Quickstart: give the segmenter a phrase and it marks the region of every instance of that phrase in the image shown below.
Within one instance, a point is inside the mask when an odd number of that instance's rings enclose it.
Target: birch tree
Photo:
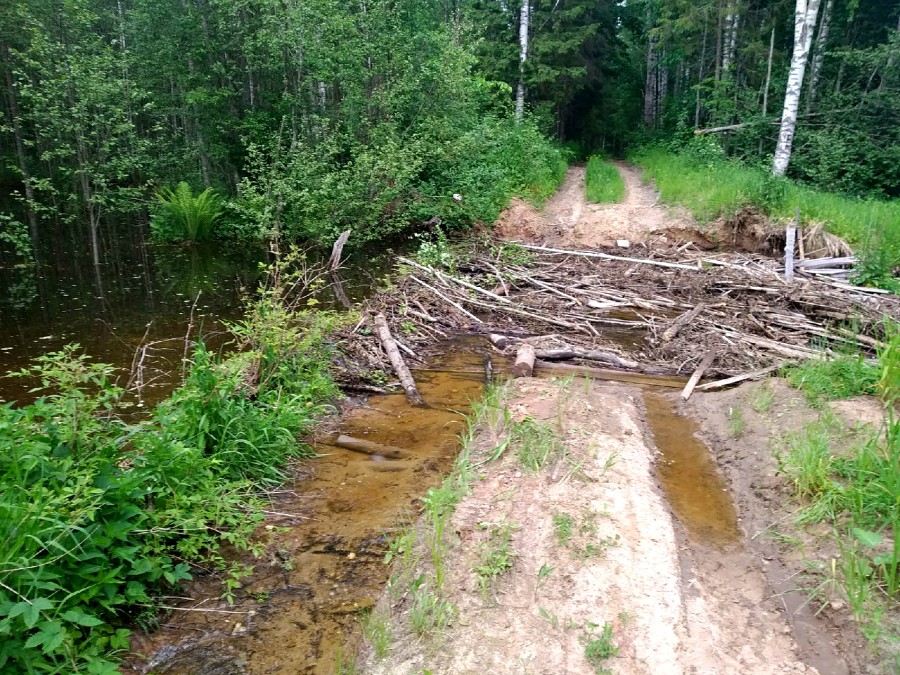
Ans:
[[[807,105],[807,112],[811,111],[816,96],[826,49],[834,0],[827,0],[824,7],[815,42],[815,48],[810,73],[809,86],[806,107]]]
[[[528,56],[530,13],[530,0],[523,0],[520,14],[519,37],[520,48],[519,65],[519,75],[516,93],[515,118],[517,123],[521,123],[524,113],[525,87],[524,77],[525,73],[525,65]]]
[[[779,135],[772,167],[773,175],[784,176],[789,164],[804,76],[811,46],[819,8],[822,0],[796,0],[794,42],[794,46],[789,73]]]

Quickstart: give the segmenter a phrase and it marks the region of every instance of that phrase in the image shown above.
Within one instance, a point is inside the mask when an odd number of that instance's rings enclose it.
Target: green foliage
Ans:
[[[892,269],[900,264],[900,201],[863,200],[819,191],[788,180],[772,176],[767,170],[750,167],[736,160],[725,160],[714,148],[715,142],[696,140],[680,155],[657,147],[644,149],[634,155],[633,160],[645,169],[645,179],[652,180],[664,200],[686,206],[700,221],[707,222],[723,216],[727,218],[744,206],[753,206],[776,218],[792,218],[798,208],[803,222],[823,222],[830,232],[842,237],[862,252],[863,262],[857,278],[859,283],[876,283],[884,288],[893,285]]]
[[[296,438],[309,430],[324,401],[336,392],[325,370],[328,359],[321,341],[321,325],[306,315],[287,312],[282,282],[274,282],[249,309],[245,320],[234,329],[244,351],[231,358],[217,360],[199,343],[184,385],[159,406],[150,420],[130,425],[119,421],[123,392],[113,384],[113,367],[89,362],[74,345],[43,357],[21,375],[38,378],[43,395],[30,406],[0,406],[0,584],[0,672],[115,672],[115,653],[128,647],[128,625],[150,623],[156,595],[170,593],[191,577],[191,563],[222,571],[226,599],[231,599],[249,569],[244,565],[227,565],[219,550],[224,542],[240,550],[257,550],[252,534],[262,520],[261,504],[248,494],[255,485],[282,479],[281,466],[287,457],[311,454]],[[278,268],[281,281],[292,280],[291,270]]]
[[[4,248],[8,250],[17,261],[29,260],[32,256],[31,244],[28,231],[27,226],[14,218],[11,214],[0,212],[0,242],[3,246],[0,249],[0,255],[4,254]]]
[[[613,626],[609,623],[604,623],[599,634],[591,632],[585,638],[585,657],[589,664],[594,668],[596,673],[600,674],[611,672],[603,666],[607,660],[615,656],[619,653],[619,649],[613,642]]]
[[[177,241],[182,240],[192,242],[202,241],[209,238],[215,224],[223,214],[223,201],[210,187],[195,196],[189,184],[181,181],[174,190],[166,186],[157,193],[157,207],[151,222],[151,230],[155,238],[165,241]]]
[[[594,156],[589,159],[586,170],[586,194],[588,201],[596,203],[618,203],[624,199],[625,191],[624,181],[615,166],[598,156]]]
[[[537,472],[553,457],[557,456],[563,449],[563,444],[557,433],[551,426],[528,417],[513,425],[510,435],[511,442],[516,449],[519,460],[524,467],[530,471]]]
[[[866,361],[862,355],[842,355],[833,358],[825,359],[811,359],[787,368],[785,372],[792,386],[803,391],[809,401],[814,405],[821,405],[824,401],[848,398],[861,395],[871,395],[876,393],[880,369],[873,364]]]
[[[473,569],[477,576],[482,593],[486,598],[489,591],[492,590],[498,577],[507,572],[512,568],[516,554],[512,547],[512,536],[515,526],[510,523],[480,523],[479,527],[488,531],[488,537],[479,548],[478,563]]]

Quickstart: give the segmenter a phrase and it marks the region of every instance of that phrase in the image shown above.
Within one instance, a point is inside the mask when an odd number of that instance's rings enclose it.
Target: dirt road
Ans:
[[[724,482],[690,420],[677,414],[671,394],[615,383],[527,379],[516,381],[507,403],[511,427],[530,419],[554,428],[564,444],[555,460],[536,474],[524,469],[511,442],[503,460],[489,465],[453,515],[447,579],[441,592],[459,611],[450,625],[424,638],[409,628],[416,590],[383,602],[391,613],[395,640],[384,659],[369,653],[360,670],[373,673],[490,673],[747,674],[794,674],[843,675],[852,671],[806,607],[790,611],[765,571],[769,563],[745,545],[748,535]],[[682,225],[657,204],[653,190],[641,184],[636,169],[617,164],[628,188],[623,204],[605,206],[589,205],[583,197],[584,169],[575,167],[542,214],[518,202],[501,218],[497,228],[506,238],[582,247],[600,246],[621,238],[642,242],[655,230]],[[497,531],[509,532],[509,567],[486,588],[478,582],[486,549]],[[502,441],[483,431],[480,443],[489,452]]]
[[[671,209],[660,204],[657,193],[651,187],[642,183],[640,169],[617,161],[616,167],[623,179],[626,187],[624,201],[614,204],[592,204],[585,199],[585,167],[579,166],[571,167],[560,190],[549,199],[542,213],[522,200],[515,200],[494,227],[501,236],[512,239],[525,238],[533,242],[545,242],[552,245],[585,248],[615,246],[618,239],[634,243],[646,241],[652,233],[667,227],[683,227],[691,225],[691,217],[680,209]]]

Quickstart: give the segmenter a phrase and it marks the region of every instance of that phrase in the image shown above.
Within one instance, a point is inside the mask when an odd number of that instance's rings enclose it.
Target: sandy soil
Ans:
[[[830,652],[819,670],[805,662],[781,602],[774,598],[758,560],[738,540],[725,546],[703,541],[672,514],[654,466],[658,454],[642,402],[642,390],[625,385],[576,382],[563,389],[558,381],[518,380],[509,407],[514,419],[529,417],[564,426],[567,460],[533,475],[523,470],[513,455],[492,467],[457,509],[452,522],[453,544],[446,595],[460,610],[456,621],[439,635],[421,639],[405,628],[411,600],[404,596],[392,604],[397,638],[387,658],[379,662],[371,654],[361,671],[375,673],[597,673],[585,658],[585,645],[607,622],[613,626],[613,642],[620,653],[602,664],[615,673],[655,674],[702,673],[848,673],[838,655]],[[513,523],[514,564],[486,598],[473,571],[487,536],[485,523]],[[588,531],[561,545],[554,530],[553,516],[570,514],[578,528]],[[591,542],[603,551],[597,555],[580,555]],[[542,566],[554,568],[544,579],[538,579]],[[596,520],[596,533],[580,524]]]
[[[633,244],[647,241],[654,233],[664,229],[680,229],[693,227],[693,220],[686,212],[661,205],[654,189],[642,183],[640,169],[617,161],[616,166],[625,183],[626,189],[624,201],[616,204],[592,204],[585,199],[585,167],[579,166],[571,167],[560,190],[549,200],[542,213],[522,200],[514,200],[495,225],[495,231],[502,237],[552,245],[585,248],[615,246],[617,240],[627,240]]]

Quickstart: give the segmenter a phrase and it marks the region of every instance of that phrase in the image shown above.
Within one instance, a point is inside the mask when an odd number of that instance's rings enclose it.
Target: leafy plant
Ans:
[[[619,648],[613,643],[613,626],[609,623],[605,623],[602,627],[599,635],[592,632],[585,636],[585,657],[589,664],[594,668],[596,673],[600,674],[611,672],[604,667],[605,662],[619,653]],[[593,624],[589,624],[589,627],[597,627]]]
[[[209,238],[216,223],[224,213],[223,200],[209,187],[195,196],[189,183],[182,181],[173,189],[165,186],[156,193],[157,202],[156,209],[151,222],[151,230],[156,238],[166,241],[175,241],[182,240],[192,242],[202,241]]]
[[[812,405],[821,405],[824,401],[848,398],[855,396],[876,393],[879,376],[879,370],[873,363],[867,362],[861,354],[853,355],[848,354],[829,359],[811,359],[786,369],[786,374],[792,387],[802,390]]]
[[[559,437],[554,429],[529,417],[522,420],[514,425],[510,433],[511,441],[516,448],[519,460],[526,469],[535,472],[539,471],[550,458],[562,451],[563,445]]]
[[[480,546],[478,564],[474,567],[483,595],[487,598],[488,591],[492,589],[497,578],[512,568],[513,562],[516,555],[511,546],[512,536],[515,526],[509,523],[482,523],[478,526],[488,531],[488,539]]]

